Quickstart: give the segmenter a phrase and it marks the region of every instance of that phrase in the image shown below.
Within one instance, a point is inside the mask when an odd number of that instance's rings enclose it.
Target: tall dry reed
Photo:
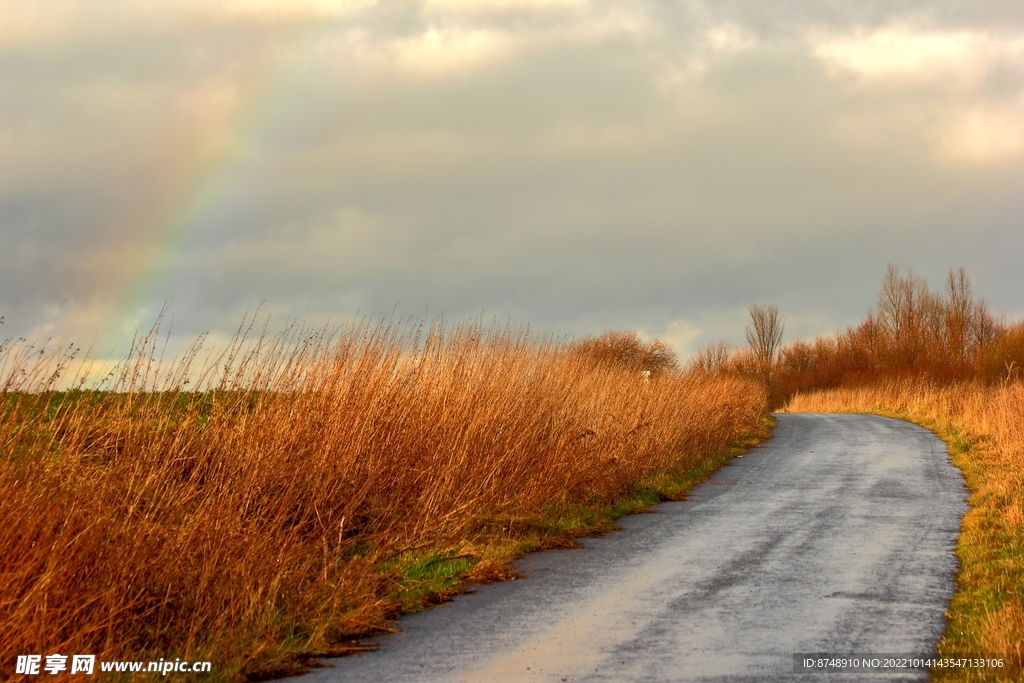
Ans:
[[[451,546],[476,533],[535,516],[552,504],[611,501],[629,492],[641,476],[700,463],[756,428],[765,411],[765,392],[743,379],[677,371],[665,362],[649,376],[630,363],[598,362],[579,345],[535,338],[515,327],[466,324],[447,331],[366,323],[339,330],[291,328],[278,335],[240,333],[226,348],[204,356],[201,340],[167,360],[155,327],[110,374],[96,380],[66,376],[79,362],[66,350],[42,354],[22,343],[0,347],[0,641],[12,667],[14,654],[93,653],[104,659],[208,659],[227,680],[267,672],[295,653],[328,651],[339,639],[380,629],[397,613],[386,562],[410,549]],[[57,381],[79,387],[55,392]]]
[[[932,428],[949,443],[954,462],[964,473],[971,494],[957,549],[962,566],[957,578],[957,591],[950,606],[948,627],[939,651],[945,654],[964,653],[1009,655],[1011,664],[1001,673],[978,674],[967,669],[933,672],[940,680],[1020,680],[1024,674],[1024,385],[1018,382],[999,385],[965,384],[942,385],[921,380],[895,380],[868,386],[828,390],[795,396],[785,409],[791,412],[861,412],[903,417]]]

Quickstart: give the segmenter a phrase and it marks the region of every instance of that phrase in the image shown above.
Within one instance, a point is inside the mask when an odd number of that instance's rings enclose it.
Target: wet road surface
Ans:
[[[313,681],[872,681],[928,680],[927,671],[877,674],[796,674],[793,653],[932,654],[942,634],[957,565],[954,550],[966,497],[962,476],[950,463],[945,445],[928,431],[909,423],[874,416],[781,414],[772,439],[720,470],[683,501],[657,505],[654,513],[620,519],[623,532],[584,541],[585,548],[533,554],[517,564],[525,579],[485,586],[440,608],[402,618],[397,624],[404,633],[377,637],[381,649],[352,657],[324,661],[328,666],[292,680]]]

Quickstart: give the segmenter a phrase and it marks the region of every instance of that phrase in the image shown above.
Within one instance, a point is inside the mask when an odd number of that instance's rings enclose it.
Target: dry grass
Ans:
[[[912,420],[937,432],[949,445],[954,462],[964,473],[971,496],[956,550],[961,563],[956,592],[949,610],[949,624],[939,648],[943,655],[962,653],[1010,655],[1010,666],[1000,674],[979,675],[966,670],[934,671],[936,680],[1024,680],[1024,385],[1017,383],[989,386],[978,384],[939,385],[928,381],[893,380],[872,386],[828,390],[793,397],[786,409],[792,412],[858,412],[882,414]]]
[[[15,343],[0,347],[0,639],[6,653],[94,653],[101,659],[209,659],[222,679],[235,679],[283,670],[297,655],[343,650],[348,638],[386,629],[399,610],[443,594],[463,579],[507,579],[504,562],[525,547],[521,539],[583,528],[565,516],[586,516],[631,494],[641,481],[672,471],[699,470],[730,444],[757,430],[767,405],[764,390],[744,379],[677,370],[662,357],[648,381],[637,369],[635,353],[627,363],[594,362],[591,346],[539,340],[516,328],[467,325],[449,331],[397,328],[383,323],[333,331],[292,328],[276,336],[240,334],[226,349],[203,358],[196,345],[163,362],[155,331],[140,339],[129,358],[93,390],[52,391],[57,370],[73,367],[66,351],[46,354]]]

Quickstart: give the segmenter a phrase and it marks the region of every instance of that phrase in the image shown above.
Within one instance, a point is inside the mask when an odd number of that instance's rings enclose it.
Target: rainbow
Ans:
[[[265,43],[248,56],[246,76],[234,88],[236,95],[216,127],[203,120],[194,125],[166,168],[162,187],[149,202],[117,220],[126,242],[133,233],[144,232],[146,247],[100,275],[99,289],[112,303],[112,312],[100,331],[100,348],[125,345],[139,325],[152,320],[167,302],[173,307],[173,295],[180,284],[185,264],[184,256],[203,236],[225,227],[224,219],[218,216],[226,198],[238,193],[251,181],[255,158],[258,148],[288,122],[296,98],[294,78],[289,78],[288,60],[283,58],[279,46]]]

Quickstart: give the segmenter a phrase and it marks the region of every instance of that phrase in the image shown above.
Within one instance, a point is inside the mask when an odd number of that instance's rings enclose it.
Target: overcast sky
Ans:
[[[52,337],[74,318],[73,339],[111,345],[169,301],[178,335],[230,333],[247,310],[341,322],[357,315],[391,314],[514,319],[546,333],[578,335],[628,327],[669,341],[683,354],[720,339],[742,344],[748,304],[777,303],[787,321],[787,340],[829,332],[860,319],[872,307],[887,263],[913,268],[938,286],[949,268],[963,266],[994,310],[1018,318],[1024,308],[1024,2],[868,1],[474,0],[227,0],[0,0],[0,317],[0,336]]]

